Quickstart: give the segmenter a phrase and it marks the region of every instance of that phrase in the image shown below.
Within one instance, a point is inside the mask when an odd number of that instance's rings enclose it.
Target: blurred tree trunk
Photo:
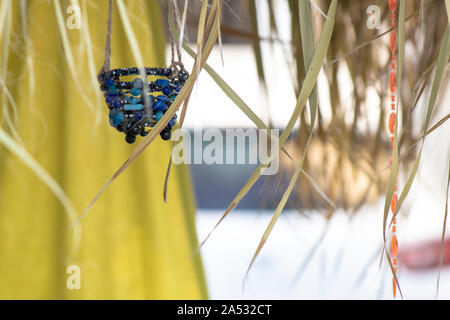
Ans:
[[[162,198],[163,183],[172,145],[158,139],[104,193],[86,217],[75,229],[67,229],[71,221],[58,199],[34,173],[4,147],[0,145],[0,299],[197,299],[208,298],[200,257],[192,255],[197,245],[194,220],[195,208],[188,169],[183,166],[173,166],[166,205]],[[126,144],[122,135],[109,126],[107,108],[94,77],[103,63],[108,5],[107,0],[95,1],[78,0],[81,11],[81,29],[71,29],[66,26],[67,19],[73,15],[66,10],[74,1],[56,0],[59,2],[38,0],[20,1],[2,0],[0,17],[6,12],[0,40],[1,73],[17,107],[17,117],[14,117],[13,107],[2,90],[2,105],[1,126],[6,129],[6,113],[11,116],[23,145],[35,158],[63,187],[79,213],[87,206],[100,188],[128,157],[134,147]],[[125,6],[146,66],[164,66],[165,34],[158,1],[124,0]],[[134,56],[123,28],[123,23],[116,6],[113,17],[111,68],[135,66]],[[70,276],[67,268],[71,265],[79,266],[81,283],[80,290],[67,288],[66,283]],[[71,54],[74,62],[74,74],[69,67]],[[69,47],[63,43],[63,33],[67,34]],[[61,14],[64,26],[59,25],[57,11]],[[78,236],[80,241],[77,250],[72,250]]]

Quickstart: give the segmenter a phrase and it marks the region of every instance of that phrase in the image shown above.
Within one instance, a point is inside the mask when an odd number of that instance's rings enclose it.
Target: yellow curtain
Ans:
[[[193,254],[197,244],[194,219],[195,208],[188,169],[183,166],[173,166],[168,191],[168,203],[164,203],[162,197],[164,177],[170,154],[170,143],[157,139],[103,194],[86,217],[73,229],[67,229],[71,221],[61,202],[39,178],[15,155],[0,144],[0,299],[204,299],[207,295],[200,257]],[[1,126],[40,163],[63,188],[79,214],[84,210],[100,188],[128,157],[134,147],[125,143],[123,135],[109,126],[107,108],[101,95],[95,77],[103,63],[108,5],[108,0],[53,0],[2,0],[0,7],[1,37],[0,41],[1,95]],[[165,29],[158,1],[117,0],[124,4],[126,15],[137,38],[145,66],[164,66]],[[124,26],[124,16],[119,14],[116,5],[113,17],[111,68],[136,66],[136,62]],[[78,6],[81,13],[80,30],[76,26]]]

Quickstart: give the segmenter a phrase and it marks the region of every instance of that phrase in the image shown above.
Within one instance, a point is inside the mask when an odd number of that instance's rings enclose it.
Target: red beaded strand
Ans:
[[[396,86],[396,35],[395,31],[396,19],[395,13],[397,5],[396,0],[389,0],[389,8],[391,12],[391,27],[393,28],[390,34],[391,67],[390,80],[390,86],[391,100],[388,121],[389,135],[390,133],[391,151],[390,164],[392,167],[392,153],[394,149],[394,138],[396,127],[397,112],[396,105],[397,107]],[[395,274],[397,272],[398,258],[397,223],[397,219],[394,217],[392,226],[391,249],[392,260],[394,272]],[[397,186],[395,186],[393,195],[391,201],[390,207],[392,214],[394,213],[396,208],[398,199],[397,194]],[[396,297],[397,282],[394,275],[392,280],[393,286],[393,296]]]

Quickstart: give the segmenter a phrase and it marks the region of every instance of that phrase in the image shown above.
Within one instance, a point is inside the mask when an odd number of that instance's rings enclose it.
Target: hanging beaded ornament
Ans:
[[[146,136],[150,131],[163,116],[177,96],[189,76],[181,62],[174,62],[173,45],[172,46],[172,65],[168,68],[156,68],[152,67],[140,68],[135,67],[110,70],[111,34],[112,10],[112,1],[110,0],[109,7],[108,26],[104,65],[98,76],[99,83],[109,110],[109,119],[111,126],[124,133],[126,142],[131,144],[135,142],[138,135]],[[171,131],[176,122],[176,113],[160,134],[163,140],[169,140],[171,136]],[[148,76],[161,77],[153,81],[148,81]],[[178,59],[181,60],[181,54]]]
[[[135,67],[131,68],[123,68],[111,70],[104,72],[99,75],[99,79],[106,103],[109,109],[109,116],[110,124],[120,132],[125,133],[127,143],[135,143],[137,135],[146,136],[150,128],[155,126],[156,124],[163,116],[177,96],[188,77],[187,71],[181,68],[177,69],[173,67],[168,68],[148,68],[140,69]],[[175,124],[177,114],[169,122],[160,134],[163,140],[169,140],[171,137],[171,131]],[[149,76],[165,77],[154,81],[147,81],[147,79],[143,79],[142,74]],[[127,77],[129,76],[135,76],[134,81],[121,81],[121,77]]]

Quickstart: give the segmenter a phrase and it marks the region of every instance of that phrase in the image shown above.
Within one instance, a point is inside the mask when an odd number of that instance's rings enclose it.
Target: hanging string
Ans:
[[[170,29],[169,27],[169,39],[171,46],[171,63],[177,62],[181,63],[182,58],[181,57],[181,51],[179,42],[175,43],[174,39],[174,35]],[[170,0],[169,3],[168,17],[169,23],[168,23],[170,26],[170,19],[172,19],[172,21],[176,21],[177,17],[176,16],[176,8],[173,0]],[[175,50],[177,54],[177,61],[175,61]]]
[[[175,46],[174,39],[173,35],[171,31],[169,31],[169,40],[171,47],[171,65],[175,63]]]
[[[108,18],[107,23],[107,33],[105,49],[105,54],[104,63],[101,69],[99,74],[100,74],[106,71],[110,70],[111,54],[111,43],[112,23],[113,4],[113,0],[109,0]]]
[[[113,4],[113,0],[109,0],[109,4],[107,26],[107,32],[105,50],[105,54],[104,63],[99,73],[100,74],[106,71],[110,70],[111,54],[111,42],[112,24]],[[182,62],[181,49],[179,43],[175,43],[173,34],[171,30],[169,30],[169,41],[171,45],[171,67],[176,69],[175,76],[179,71],[184,70],[184,66]],[[174,4],[172,0],[169,2],[168,19],[176,20]],[[177,60],[175,60],[175,51],[177,55]]]
[[[174,35],[169,27],[169,31],[168,35],[171,48],[171,63],[169,67],[175,71],[171,77],[176,78],[180,71],[186,71],[182,62],[181,51],[180,45],[178,41],[175,43]],[[169,0],[168,11],[168,25],[170,25],[170,20],[176,21],[176,10],[175,5],[173,0]],[[175,51],[177,55],[177,61],[175,58]]]

